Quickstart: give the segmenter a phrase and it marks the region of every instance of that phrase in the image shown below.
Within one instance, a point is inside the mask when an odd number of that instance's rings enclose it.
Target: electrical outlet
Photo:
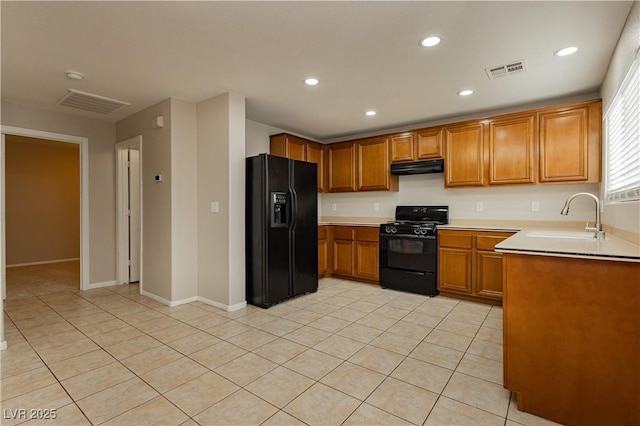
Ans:
[[[337,205],[336,203],[332,203],[331,209],[333,210],[331,211],[337,211]]]
[[[210,209],[211,213],[218,213],[219,211],[219,202],[211,202]]]
[[[476,212],[482,212],[483,210],[483,203],[481,202],[476,202]]]
[[[379,211],[379,203],[373,203],[373,211]]]
[[[539,201],[532,201],[531,204],[531,211],[534,212],[539,212],[540,210],[540,205]]]

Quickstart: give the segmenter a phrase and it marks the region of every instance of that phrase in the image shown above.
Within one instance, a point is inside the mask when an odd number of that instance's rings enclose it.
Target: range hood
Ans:
[[[399,163],[391,164],[391,174],[398,175],[425,174],[432,173],[444,173],[444,159],[435,159],[433,160],[427,160],[405,163]]]

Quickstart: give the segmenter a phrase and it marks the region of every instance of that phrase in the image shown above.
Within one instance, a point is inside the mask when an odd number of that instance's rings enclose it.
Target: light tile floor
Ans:
[[[432,298],[384,289],[375,286],[329,278],[321,280],[318,292],[281,303],[267,310],[252,307],[229,313],[199,302],[170,308],[140,295],[137,285],[117,286],[86,291],[65,292],[10,301],[5,303],[5,337],[9,346],[1,355],[2,424],[119,425],[463,425],[540,425],[553,423],[518,411],[511,393],[502,387],[502,309],[443,297]],[[55,409],[55,419],[34,418],[50,416]]]

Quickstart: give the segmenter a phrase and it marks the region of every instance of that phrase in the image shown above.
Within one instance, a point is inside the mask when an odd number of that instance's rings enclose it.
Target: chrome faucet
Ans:
[[[572,195],[567,199],[563,208],[560,213],[563,215],[568,215],[569,211],[569,206],[573,199],[579,196],[586,196],[590,197],[595,201],[596,209],[596,220],[595,227],[589,227],[587,222],[585,229],[588,232],[594,232],[594,237],[598,239],[604,239],[604,233],[602,230],[601,220],[600,205],[600,201],[598,197],[593,194],[585,192],[580,192]]]

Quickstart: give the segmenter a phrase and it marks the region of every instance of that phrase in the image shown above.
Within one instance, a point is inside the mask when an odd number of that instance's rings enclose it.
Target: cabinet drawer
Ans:
[[[478,250],[484,250],[493,251],[495,245],[501,242],[512,235],[512,233],[503,233],[498,234],[494,234],[484,235],[477,235],[476,246]]]
[[[443,247],[464,248],[472,248],[472,235],[464,233],[452,232],[444,231],[440,231],[438,237],[439,246]]]
[[[355,227],[356,235],[356,240],[361,241],[379,242],[379,228],[367,227]]]
[[[333,235],[334,239],[341,240],[345,240],[352,241],[354,240],[353,229],[352,227],[342,226],[337,226],[334,228]]]
[[[326,240],[327,238],[327,227],[325,226],[319,226],[318,229],[318,240]]]

